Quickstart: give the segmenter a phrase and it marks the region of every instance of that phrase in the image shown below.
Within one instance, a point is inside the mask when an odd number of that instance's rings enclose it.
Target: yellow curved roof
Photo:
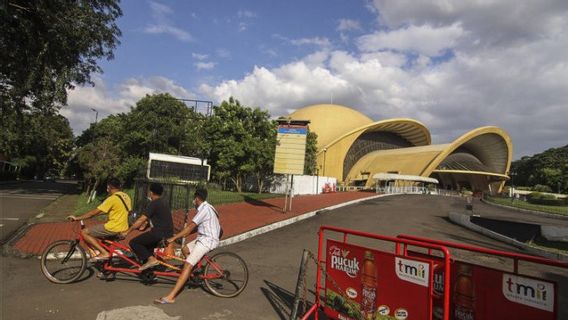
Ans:
[[[378,121],[355,129],[340,136],[325,146],[325,147],[329,147],[346,137],[356,133],[375,132],[381,132],[379,131],[395,133],[399,135],[408,141],[414,146],[425,146],[431,144],[431,136],[429,130],[420,122],[412,119],[402,118],[398,118],[394,119],[390,119]]]
[[[421,175],[428,176],[439,166],[442,161],[459,147],[463,147],[467,149],[477,157],[492,170],[492,173],[504,174],[508,173],[510,164],[512,159],[512,142],[510,136],[503,129],[492,126],[485,126],[469,131],[454,141],[444,150],[422,171]]]
[[[319,104],[302,108],[290,114],[289,117],[294,120],[310,120],[310,130],[318,134],[318,149],[322,149],[334,140],[353,130],[369,124],[374,123],[371,119],[363,114],[353,109],[344,106],[331,104]]]

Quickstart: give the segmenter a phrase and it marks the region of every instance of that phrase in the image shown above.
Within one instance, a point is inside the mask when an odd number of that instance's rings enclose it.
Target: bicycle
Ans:
[[[215,296],[228,298],[237,296],[243,291],[248,283],[249,274],[247,265],[241,257],[231,252],[219,252],[212,255],[206,255],[194,266],[188,285],[189,287],[202,286]],[[163,277],[178,278],[185,259],[175,255],[167,254],[164,246],[155,250],[154,255],[161,264],[156,268],[142,271],[138,270],[141,264],[137,261],[131,249],[117,242],[117,237],[99,240],[99,244],[109,252],[111,259],[94,263],[94,267],[101,273],[101,280],[114,280],[116,273],[136,274],[144,284],[149,285],[153,284],[157,277]],[[89,244],[85,242],[81,233],[76,231],[77,237],[73,240],[63,240],[55,241],[46,248],[41,257],[41,271],[49,281],[59,284],[68,284],[78,280],[83,274],[87,268],[87,255],[85,248],[89,251],[90,256],[95,256],[95,251]],[[84,222],[80,220],[80,230],[85,228]]]

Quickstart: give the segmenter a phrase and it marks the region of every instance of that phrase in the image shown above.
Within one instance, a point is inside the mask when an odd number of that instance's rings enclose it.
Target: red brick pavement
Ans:
[[[318,195],[296,196],[293,200],[293,210],[284,214],[282,210],[284,203],[284,198],[278,198],[222,205],[216,207],[220,215],[220,219],[224,232],[223,239],[228,238],[260,227],[284,220],[309,212],[353,200],[369,197],[377,194],[366,192],[344,192]],[[23,254],[30,255],[39,255],[51,243],[58,240],[74,239],[79,229],[79,223],[62,222],[58,223],[46,223],[33,225],[18,239],[12,244],[13,248]],[[184,215],[182,211],[178,211],[173,214],[176,231],[183,227]],[[122,242],[126,243],[138,233],[134,232]],[[87,226],[98,222],[87,221]],[[193,218],[194,210],[189,215]]]

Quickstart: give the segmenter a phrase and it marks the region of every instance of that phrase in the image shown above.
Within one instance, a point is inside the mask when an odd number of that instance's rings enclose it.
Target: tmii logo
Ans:
[[[540,309],[552,312],[554,308],[554,287],[553,283],[533,279],[504,273],[503,276],[502,290],[505,297],[510,301]]]
[[[429,264],[413,260],[406,259],[400,258],[395,258],[395,271],[399,279],[427,287],[429,286]]]

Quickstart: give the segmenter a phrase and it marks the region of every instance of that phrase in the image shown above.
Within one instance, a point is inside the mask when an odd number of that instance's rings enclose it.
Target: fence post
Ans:
[[[294,299],[290,317],[290,320],[296,320],[298,316],[298,310],[301,297],[301,290],[305,290],[304,285],[304,279],[306,275],[306,270],[308,259],[308,251],[304,249],[303,252],[296,286]],[[303,301],[304,305],[303,306],[304,310],[306,301]]]

